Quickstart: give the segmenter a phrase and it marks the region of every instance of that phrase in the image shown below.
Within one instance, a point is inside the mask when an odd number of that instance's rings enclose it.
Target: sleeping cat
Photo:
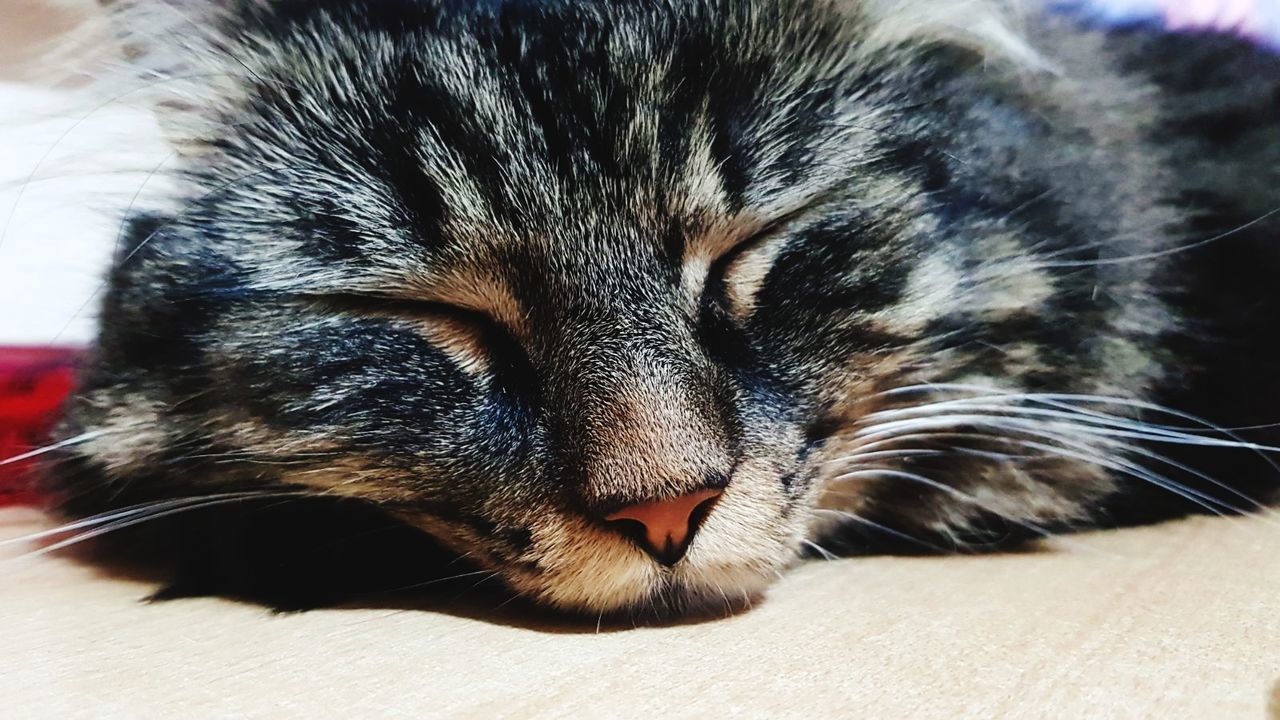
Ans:
[[[380,587],[364,565],[391,565],[410,581],[473,566],[518,594],[567,611],[678,614],[749,603],[800,556],[866,552],[954,552],[1002,548],[1063,530],[1157,520],[1190,511],[1253,512],[1273,496],[1280,474],[1270,457],[1280,391],[1273,318],[1280,303],[1280,60],[1229,37],[1094,31],[1044,11],[957,0],[229,0],[139,1],[112,6],[124,45],[180,154],[165,210],[135,214],[111,275],[99,338],[60,436],[68,443],[51,474],[61,512],[105,530],[132,525],[177,564],[171,593],[230,593],[304,608]],[[339,558],[361,578],[349,588],[338,576]]]

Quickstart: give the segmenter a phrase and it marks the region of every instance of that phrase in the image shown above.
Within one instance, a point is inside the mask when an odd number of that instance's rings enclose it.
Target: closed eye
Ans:
[[[709,298],[722,304],[725,311],[735,320],[742,321],[749,317],[754,310],[756,297],[771,267],[785,245],[786,235],[780,231],[782,223],[774,223],[747,240],[736,245],[713,262],[708,272],[704,291]]]
[[[371,314],[404,318],[421,318],[425,319],[444,318],[476,326],[496,325],[495,321],[483,312],[446,303],[434,301],[423,301],[394,297],[347,293],[349,294],[328,294],[314,299],[333,311],[360,314]]]
[[[478,375],[492,373],[497,368],[516,363],[523,366],[523,353],[513,336],[494,319],[483,312],[446,303],[367,295],[344,294],[326,296],[319,299],[326,307],[338,312],[385,317],[412,324],[447,355],[465,372]]]

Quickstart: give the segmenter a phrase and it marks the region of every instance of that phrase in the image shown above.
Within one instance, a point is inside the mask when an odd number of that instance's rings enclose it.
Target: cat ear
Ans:
[[[909,40],[932,38],[969,47],[987,57],[1009,60],[1030,70],[1053,70],[1051,66],[1025,39],[1021,26],[1025,12],[1021,7],[1021,0],[956,0],[940,3],[935,0],[863,0],[858,6],[872,21],[873,31],[870,44],[874,47],[896,47]]]

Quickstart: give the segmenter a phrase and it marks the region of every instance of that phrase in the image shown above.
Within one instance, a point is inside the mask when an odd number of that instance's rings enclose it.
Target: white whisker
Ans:
[[[889,396],[925,391],[933,392],[952,391],[978,393],[977,397],[960,399],[965,400],[998,399],[1007,400],[1024,400],[1060,406],[1064,403],[1076,402],[1090,405],[1111,404],[1173,416],[1217,432],[1241,442],[1247,442],[1236,435],[1235,431],[1271,427],[1267,425],[1240,427],[1220,426],[1205,419],[1176,409],[1150,402],[1123,397],[1072,393],[1023,393],[999,390],[976,385],[956,383],[931,383],[900,387],[881,394]],[[1092,414],[1096,411],[1070,406],[1070,410]],[[1168,426],[1158,426],[1165,429],[1187,431],[1191,429]]]
[[[938,450],[916,449],[902,449],[860,453],[859,458],[863,460],[871,460],[894,459],[913,457],[923,457],[945,455],[944,451]],[[846,458],[834,458],[823,463],[824,466],[843,464]]]
[[[1262,506],[1258,501],[1203,473],[1160,454],[1121,440],[1132,439],[1153,443],[1209,446],[1259,451],[1277,449],[1241,440],[1225,440],[1191,434],[1182,429],[1175,429],[1065,405],[1057,400],[1096,401],[1093,396],[1024,393],[946,400],[920,406],[882,411],[868,416],[872,423],[854,436],[874,440],[860,449],[927,435],[940,436],[934,431],[960,427],[988,428],[1000,432],[989,436],[990,440],[1006,442],[1095,465],[1149,482],[1216,514],[1223,510],[1249,515],[1249,510],[1176,482],[1144,466],[1126,460],[1113,450],[1157,460],[1199,478],[1245,500],[1256,509]],[[1009,398],[1046,402],[1056,409],[995,404],[989,400]],[[1042,438],[1056,444],[1048,445],[1021,440],[1017,435]],[[1186,414],[1154,406],[1148,408],[1189,418]],[[1082,435],[1089,436],[1090,442],[1072,439]],[[855,460],[861,453],[855,452],[847,461]],[[961,385],[966,390],[977,389]]]
[[[967,425],[981,425],[990,421],[994,417],[1011,417],[1015,411],[1010,408],[1004,408],[1008,415],[995,415],[979,412],[943,414],[879,422],[856,433],[855,437],[863,439],[879,439],[892,436],[905,431],[913,432],[919,430],[942,429]],[[1152,442],[1250,450],[1280,453],[1280,447],[1265,445],[1244,441],[1226,440],[1182,433],[1146,431],[1137,426],[1132,429],[1110,431],[1116,436]],[[1107,428],[1072,422],[1077,431],[1093,434],[1105,434]]]
[[[841,474],[841,478],[854,478],[859,477],[874,478],[878,477],[903,479],[920,483],[957,498],[980,509],[1033,532],[1044,538],[1053,538],[1058,542],[1069,547],[1075,547],[1091,553],[1100,552],[1091,546],[1066,539],[1031,521],[1014,518],[994,510],[978,498],[922,475],[891,468],[864,468]]]
[[[100,430],[88,432],[42,447],[0,461],[0,467],[33,458],[63,448],[89,441],[103,435],[105,431]]]
[[[915,537],[907,533],[871,520],[851,511],[826,508],[815,508],[815,512],[833,514],[873,528],[898,538],[942,554],[952,552],[932,543]]]
[[[832,553],[825,548],[810,540],[802,538],[800,543],[812,548],[821,554],[824,559],[829,561],[838,559],[838,556]]]
[[[1090,267],[1152,260],[1193,250],[1233,236],[1280,214],[1280,208],[1275,208],[1251,221],[1213,236],[1163,250],[1117,257],[1075,261],[1059,261],[1039,263],[1042,267],[1052,268]]]
[[[261,491],[246,491],[235,493],[226,493],[143,503],[103,514],[95,515],[50,529],[14,538],[0,540],[0,547],[31,542],[46,538],[64,534],[79,529],[100,525],[119,519],[141,514],[151,510],[165,509],[215,499],[239,497],[255,497],[261,495]]]
[[[10,562],[43,556],[106,534],[153,520],[193,510],[260,498],[317,496],[314,492],[264,492],[228,497],[202,502],[194,502],[176,507],[169,507],[153,513],[133,513],[131,517],[108,523],[103,526],[4,561]]]
[[[1148,469],[1112,456],[1097,456],[1097,448],[1084,443],[1075,442],[1063,436],[1041,430],[1023,429],[1019,432],[1037,437],[1048,439],[1067,446],[1067,448],[1019,439],[1015,441],[1026,446],[1046,452],[1123,473],[1146,481],[1181,497],[1216,515],[1222,515],[1220,507],[1244,515],[1244,510],[1195,490],[1184,486]],[[1085,452],[1073,452],[1068,448],[1074,448]],[[1095,454],[1087,454],[1091,451]]]
[[[488,570],[476,570],[428,580],[405,585],[379,591],[369,594],[372,596],[391,594],[408,590],[426,587],[454,580],[481,575],[488,575],[482,581],[486,580],[498,574],[496,571]]]

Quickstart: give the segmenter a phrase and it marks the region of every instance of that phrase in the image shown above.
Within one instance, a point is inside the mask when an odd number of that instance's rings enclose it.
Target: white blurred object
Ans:
[[[165,187],[164,169],[172,159],[151,113],[131,105],[128,93],[112,97],[39,87],[39,67],[28,58],[2,57],[0,77],[26,76],[27,82],[0,82],[0,344],[85,344],[94,338],[96,310],[122,217],[129,206],[142,207],[150,194]],[[0,0],[0,45],[12,46],[11,40],[34,48],[45,47],[57,34],[75,26],[65,20],[69,0]],[[51,37],[40,38],[40,30],[46,30]],[[45,10],[51,20],[42,24]]]
[[[1144,22],[1153,23],[1172,31],[1214,31],[1238,34],[1267,45],[1280,48],[1280,0],[1048,0],[1051,7],[1092,17],[1104,23],[1116,25]]]
[[[11,84],[0,84],[0,344],[82,344],[92,339],[101,286],[119,231],[121,217],[131,204],[139,208],[149,194],[165,185],[163,171],[172,154],[160,139],[154,118],[145,111],[108,105],[70,110],[62,93]]]

